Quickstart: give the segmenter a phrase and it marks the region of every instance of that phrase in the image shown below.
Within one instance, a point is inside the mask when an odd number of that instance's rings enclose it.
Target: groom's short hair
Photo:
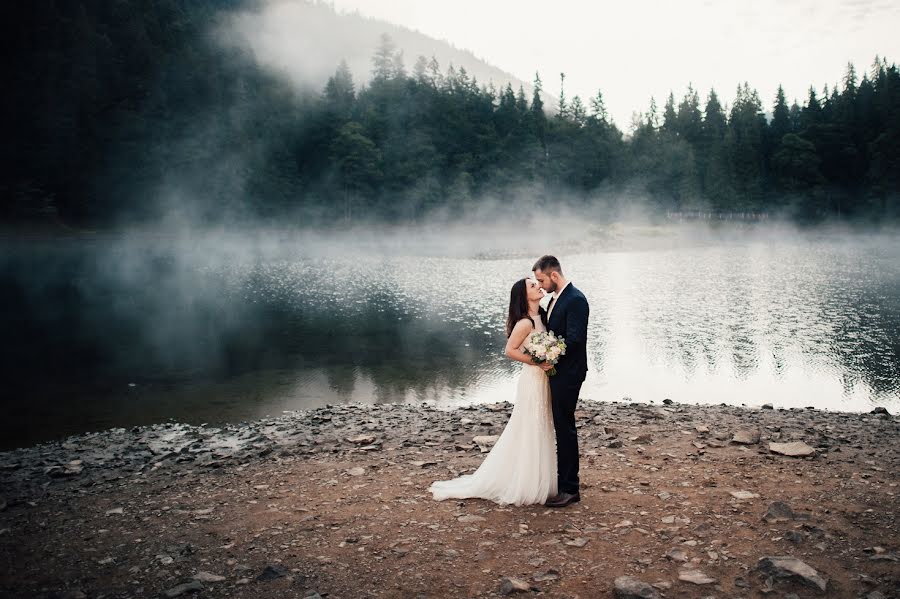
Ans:
[[[532,271],[539,271],[545,272],[555,271],[562,274],[562,269],[558,259],[554,256],[550,255],[544,255],[537,260],[533,266]]]

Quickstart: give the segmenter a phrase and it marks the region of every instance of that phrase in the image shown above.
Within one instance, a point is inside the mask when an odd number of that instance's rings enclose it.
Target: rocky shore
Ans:
[[[475,470],[508,418],[512,405],[502,404],[442,411],[423,405],[335,406],[225,427],[168,424],[79,435],[60,442],[0,453],[0,596],[5,597],[393,597],[497,597],[507,595],[562,597],[900,597],[900,419],[887,413],[860,414],[671,404],[662,406],[581,401],[579,412],[583,501],[558,511],[538,506],[501,506],[480,500],[433,502],[426,488],[431,482]]]

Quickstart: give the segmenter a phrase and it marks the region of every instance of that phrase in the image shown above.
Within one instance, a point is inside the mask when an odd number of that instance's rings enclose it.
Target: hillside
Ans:
[[[533,85],[478,58],[470,52],[413,30],[384,21],[368,18],[356,13],[339,13],[331,5],[324,2],[300,0],[275,0],[235,13],[220,31],[222,42],[250,48],[259,62],[289,76],[300,87],[321,90],[341,60],[346,61],[356,83],[368,82],[372,76],[372,55],[383,33],[389,35],[402,53],[406,69],[411,72],[418,57],[435,58],[443,71],[452,64],[456,69],[463,68],[481,84],[493,83],[498,90],[510,83],[515,91],[521,85],[529,98],[533,93]],[[556,104],[556,99],[544,92],[542,96],[548,109]]]

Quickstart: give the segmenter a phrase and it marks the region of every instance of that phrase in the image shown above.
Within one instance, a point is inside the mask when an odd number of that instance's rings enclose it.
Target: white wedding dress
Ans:
[[[519,377],[513,411],[501,435],[478,469],[473,473],[450,480],[434,482],[429,488],[435,500],[470,498],[484,498],[502,505],[511,504],[517,505],[542,504],[557,493],[556,443],[548,378],[540,367],[525,364]],[[535,324],[538,331],[546,331],[539,319]]]

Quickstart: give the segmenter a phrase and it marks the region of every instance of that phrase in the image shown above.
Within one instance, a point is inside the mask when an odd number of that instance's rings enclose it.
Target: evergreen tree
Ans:
[[[394,79],[402,79],[406,77],[406,74],[404,62],[404,54],[402,50],[398,50],[393,55],[391,67],[391,74]]]
[[[558,111],[557,115],[559,119],[564,119],[568,117],[568,112],[569,108],[566,102],[564,83],[565,79],[565,73],[560,73],[560,89],[558,107]]]
[[[602,93],[599,89],[596,96],[591,99],[591,119],[600,124],[605,126],[610,124],[608,112],[603,97]]]
[[[428,72],[428,62],[424,55],[419,55],[413,69],[413,76],[416,82],[421,85],[426,85],[430,86],[432,84]]]
[[[675,110],[675,104],[674,95],[671,91],[664,107],[663,121],[662,128],[666,131],[677,135],[677,114]]]
[[[573,122],[579,125],[585,125],[587,118],[587,111],[580,97],[577,95],[573,97],[569,116]]]
[[[822,121],[822,107],[820,104],[816,94],[815,88],[811,86],[809,89],[807,102],[801,112],[802,127],[806,128]]]
[[[761,208],[765,183],[765,166],[764,139],[766,123],[758,93],[745,82],[742,86],[738,86],[735,101],[730,113],[725,143],[725,151],[729,158],[729,170],[734,174],[735,201],[740,201],[746,208],[755,209]]]
[[[437,88],[443,87],[443,74],[441,73],[439,63],[433,55],[428,63],[428,70],[432,86],[432,87]]]
[[[373,79],[376,81],[384,81],[394,77],[396,64],[395,60],[396,46],[392,38],[384,32],[380,37],[378,46],[372,59],[373,65]]]
[[[711,205],[720,209],[726,209],[732,196],[732,188],[729,182],[731,177],[727,164],[724,143],[727,126],[726,114],[714,89],[710,89],[704,111],[704,116],[702,124],[702,139],[698,151],[697,169],[701,176],[701,187],[705,196],[709,199]]]
[[[531,118],[532,128],[536,138],[538,139],[542,147],[546,147],[546,118],[543,108],[543,102],[541,98],[542,88],[542,83],[538,72],[536,73],[533,85],[534,91],[531,106]]]
[[[775,103],[773,109],[773,118],[770,126],[773,140],[776,144],[779,143],[783,136],[792,130],[790,116],[790,112],[787,106],[783,87],[779,85],[776,95]]]
[[[702,125],[704,140],[708,145],[719,143],[723,140],[726,128],[726,117],[724,109],[720,103],[717,95],[714,89],[710,89],[704,112],[704,117]]]
[[[700,141],[702,134],[702,117],[700,109],[700,102],[698,94],[689,83],[687,92],[679,105],[676,117],[676,128],[679,134],[690,144],[696,144]]]
[[[795,99],[791,106],[789,114],[790,130],[792,132],[799,132],[803,124],[802,109],[801,108]]]
[[[857,90],[857,78],[855,66],[852,63],[848,63],[844,78],[844,93],[850,100],[854,97]]]
[[[528,110],[528,105],[527,100],[524,89],[522,85],[520,85],[516,97],[516,108],[520,116],[524,116]]]
[[[335,113],[344,117],[349,117],[355,98],[355,91],[351,73],[345,60],[341,60],[335,74],[328,79],[324,91],[325,100],[330,109],[334,111]]]
[[[647,125],[653,130],[658,129],[660,125],[659,122],[658,109],[657,104],[655,98],[651,96],[650,104],[647,115]]]
[[[495,114],[495,119],[497,131],[501,137],[509,134],[517,127],[520,116],[516,106],[516,98],[513,92],[511,84],[508,83],[504,90]]]

